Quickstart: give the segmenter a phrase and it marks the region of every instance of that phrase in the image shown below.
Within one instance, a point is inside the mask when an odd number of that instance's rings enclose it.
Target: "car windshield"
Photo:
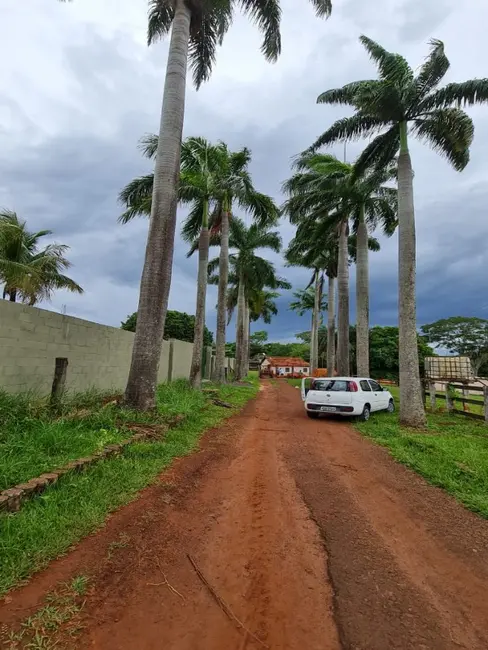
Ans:
[[[320,381],[315,381],[313,385],[313,390],[320,391],[347,392],[349,389],[349,385],[347,381],[341,380],[324,380]]]

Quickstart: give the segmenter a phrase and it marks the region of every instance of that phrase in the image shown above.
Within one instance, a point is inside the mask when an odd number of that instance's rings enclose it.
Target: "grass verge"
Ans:
[[[222,423],[258,393],[258,381],[256,377],[251,377],[251,386],[219,386],[219,398],[233,405],[233,410],[211,405],[204,393],[191,390],[186,382],[180,381],[161,386],[158,391],[158,412],[163,415],[183,414],[187,417],[181,425],[169,431],[163,441],[138,443],[127,447],[122,455],[106,459],[90,467],[82,474],[69,474],[56,484],[47,489],[41,496],[25,503],[18,514],[0,514],[0,595],[45,566],[49,561],[67,550],[69,546],[101,525],[108,513],[131,501],[140,489],[149,484],[176,457],[186,455],[193,450],[203,432]]]
[[[91,455],[105,446],[120,441],[130,436],[124,425],[129,422],[145,422],[154,421],[154,415],[143,414],[117,407],[113,402],[113,395],[94,391],[76,395],[67,396],[55,411],[50,408],[48,400],[37,398],[31,394],[13,395],[0,391],[0,491],[36,477],[45,472],[53,471],[73,460]]]
[[[427,414],[428,432],[420,432],[399,426],[398,414],[375,413],[368,422],[358,422],[354,425],[363,434],[388,449],[395,459],[418,472],[432,484],[445,489],[470,509],[488,519],[488,428],[484,423],[469,419],[462,416],[440,412]],[[390,389],[398,406],[398,388]]]

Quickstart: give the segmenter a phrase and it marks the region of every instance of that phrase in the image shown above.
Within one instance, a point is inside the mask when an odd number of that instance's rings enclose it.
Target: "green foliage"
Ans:
[[[277,356],[300,357],[307,361],[310,361],[310,347],[309,343],[302,343],[295,342],[291,343],[268,343],[264,345],[264,351],[267,356]]]
[[[461,171],[467,164],[474,131],[472,119],[459,107],[488,102],[488,79],[476,79],[461,83],[451,83],[440,89],[437,88],[450,66],[444,51],[444,44],[438,40],[432,40],[429,56],[415,74],[403,57],[387,51],[369,38],[362,36],[360,40],[377,66],[379,79],[353,82],[342,87],[324,92],[318,98],[318,103],[349,105],[355,112],[352,116],[338,120],[311,145],[310,152],[337,142],[365,138],[371,139],[356,163],[356,172],[361,173],[370,168],[384,170],[395,160],[400,148],[401,132],[405,133],[408,127],[413,135],[426,142],[435,150],[444,155],[456,170]],[[406,137],[402,147],[407,147]]]
[[[50,560],[63,553],[74,543],[102,525],[108,514],[135,498],[139,490],[152,482],[175,457],[186,455],[194,449],[203,431],[218,425],[258,393],[257,377],[251,376],[252,386],[216,386],[220,399],[233,405],[234,409],[223,409],[208,403],[204,393],[192,390],[185,380],[162,385],[157,390],[157,408],[159,416],[181,414],[187,416],[180,425],[170,430],[162,441],[136,443],[127,447],[120,456],[107,458],[88,468],[85,472],[69,474],[38,497],[26,502],[19,513],[12,517],[6,516],[0,517],[0,595],[46,565]]]
[[[450,352],[459,355],[468,356],[471,360],[477,374],[480,369],[488,360],[488,320],[475,317],[463,317],[459,316],[439,320],[433,323],[421,326],[422,332],[433,345],[447,349]]]
[[[488,438],[484,423],[471,420],[462,416],[450,415],[445,413],[427,414],[428,434],[400,427],[397,414],[378,413],[366,423],[359,423],[355,426],[366,436],[388,449],[395,459],[421,474],[432,484],[445,489],[470,509],[488,519]],[[399,390],[389,388],[397,401]]]
[[[4,284],[3,293],[3,299],[8,295],[11,302],[20,299],[26,304],[33,305],[42,300],[49,300],[56,289],[63,289],[81,294],[84,290],[63,272],[72,265],[65,256],[70,247],[59,244],[51,244],[43,248],[39,248],[39,239],[53,233],[49,230],[38,231],[34,233],[27,230],[27,223],[18,219],[17,213],[4,209],[0,214],[0,284]]]
[[[194,334],[195,316],[183,312],[168,310],[166,318],[164,334],[164,339],[177,339],[182,341],[193,342],[194,338]],[[121,325],[121,329],[128,331],[135,332],[137,321],[137,311],[129,316]],[[204,346],[210,346],[213,342],[213,334],[205,326],[204,335]]]
[[[310,286],[304,290],[299,290],[293,293],[294,299],[290,304],[289,308],[293,311],[296,311],[302,317],[305,313],[313,311],[315,303],[315,291],[314,287]],[[321,303],[319,312],[323,312],[327,310],[327,295],[323,295],[323,278],[320,278],[322,287],[321,288],[320,299]]]
[[[370,329],[370,373],[372,377],[397,380],[399,376],[399,366],[398,362],[399,350],[399,332],[397,327],[388,326],[384,327],[377,326]],[[424,369],[424,358],[427,356],[433,356],[434,353],[423,336],[417,336],[418,345],[419,363],[421,375],[423,375]],[[350,327],[350,350],[351,358],[350,360],[352,371],[356,373],[356,336],[355,327]]]

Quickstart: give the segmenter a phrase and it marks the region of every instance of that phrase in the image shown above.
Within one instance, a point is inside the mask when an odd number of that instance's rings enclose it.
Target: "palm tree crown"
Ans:
[[[0,283],[4,283],[3,297],[9,296],[10,300],[14,301],[19,297],[23,302],[33,305],[42,300],[49,300],[56,289],[65,289],[72,292],[83,293],[83,289],[69,277],[63,274],[64,270],[70,268],[71,264],[65,256],[68,246],[59,244],[51,244],[39,249],[39,241],[42,237],[53,234],[50,230],[44,230],[33,233],[28,231],[26,222],[19,219],[16,213],[8,210],[2,210],[0,214]]]
[[[187,4],[191,11],[189,50],[189,61],[193,74],[193,79],[197,88],[210,77],[216,58],[217,47],[222,44],[224,38],[233,21],[233,17],[236,7],[240,8],[258,27],[263,34],[262,53],[268,61],[275,62],[281,53],[281,38],[280,29],[282,13],[279,0],[268,0],[264,3],[260,0],[187,0]],[[167,35],[172,25],[175,13],[175,0],[149,0],[148,44],[150,44]],[[332,9],[331,0],[311,0],[318,17],[328,17]]]
[[[405,148],[407,128],[414,135],[427,142],[436,150],[447,158],[456,170],[463,170],[469,160],[469,147],[472,141],[474,130],[472,120],[460,107],[488,101],[488,79],[476,79],[460,83],[451,83],[441,88],[437,88],[450,67],[442,41],[432,39],[430,54],[416,75],[402,55],[389,52],[364,35],[360,39],[378,68],[380,79],[352,82],[342,87],[324,92],[317,99],[317,103],[350,105],[357,112],[352,116],[338,120],[316,140],[311,150],[340,141],[377,136],[365,149],[357,161],[358,171],[373,165],[382,168],[390,164],[398,153],[401,143]]]

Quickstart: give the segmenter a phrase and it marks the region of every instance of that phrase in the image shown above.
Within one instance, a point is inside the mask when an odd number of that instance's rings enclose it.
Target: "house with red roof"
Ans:
[[[309,376],[310,372],[310,363],[298,357],[266,357],[261,364],[261,371],[263,374],[267,374],[278,377]]]

